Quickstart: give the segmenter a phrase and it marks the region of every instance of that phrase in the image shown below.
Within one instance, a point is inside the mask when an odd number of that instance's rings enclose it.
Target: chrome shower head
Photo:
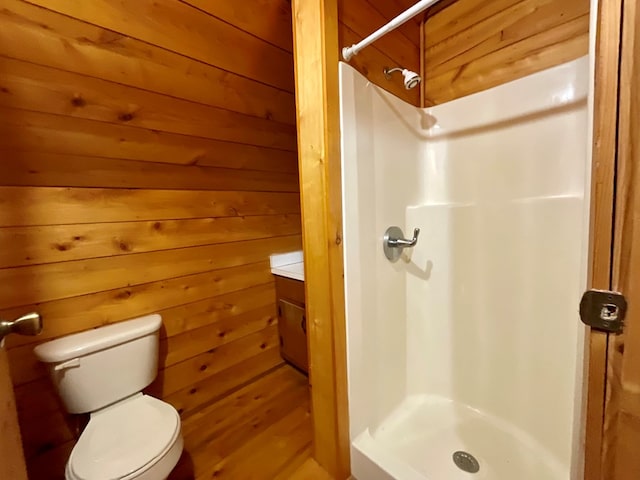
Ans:
[[[405,89],[409,90],[417,86],[421,81],[421,77],[415,72],[408,70],[409,69],[397,68],[390,69],[386,66],[383,71],[384,74],[387,79],[391,79],[391,74],[397,71],[401,72],[403,76]]]

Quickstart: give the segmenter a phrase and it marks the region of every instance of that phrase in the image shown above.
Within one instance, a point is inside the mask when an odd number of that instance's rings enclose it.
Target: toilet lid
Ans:
[[[139,394],[129,399],[94,413],[73,450],[68,462],[68,466],[76,478],[98,480],[114,480],[123,478],[144,467],[165,453],[171,446],[179,433],[179,416],[176,410],[170,405],[147,395]]]

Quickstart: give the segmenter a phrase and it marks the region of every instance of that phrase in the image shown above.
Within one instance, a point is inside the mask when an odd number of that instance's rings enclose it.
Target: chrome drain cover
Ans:
[[[457,451],[452,454],[453,461],[458,468],[466,472],[471,473],[476,473],[479,471],[480,467],[479,463],[474,456],[467,452],[463,451]]]

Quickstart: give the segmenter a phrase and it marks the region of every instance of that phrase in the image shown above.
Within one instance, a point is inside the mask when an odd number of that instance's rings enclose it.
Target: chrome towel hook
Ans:
[[[383,238],[383,250],[386,258],[392,262],[396,262],[400,257],[403,249],[413,247],[417,244],[420,231],[420,228],[414,228],[413,239],[406,239],[405,240],[403,230],[396,226],[392,226],[387,229]]]

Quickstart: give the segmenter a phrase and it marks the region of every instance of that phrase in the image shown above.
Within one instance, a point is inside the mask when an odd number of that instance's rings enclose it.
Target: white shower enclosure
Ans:
[[[352,472],[357,480],[567,480],[581,475],[582,383],[585,329],[576,313],[586,276],[588,230],[589,114],[588,110],[589,66],[587,57],[427,110],[411,106],[371,84],[347,64],[340,65],[345,269],[350,430],[352,445]],[[393,264],[383,256],[383,233],[392,224],[401,227],[408,238],[416,227],[422,229],[418,243]]]

